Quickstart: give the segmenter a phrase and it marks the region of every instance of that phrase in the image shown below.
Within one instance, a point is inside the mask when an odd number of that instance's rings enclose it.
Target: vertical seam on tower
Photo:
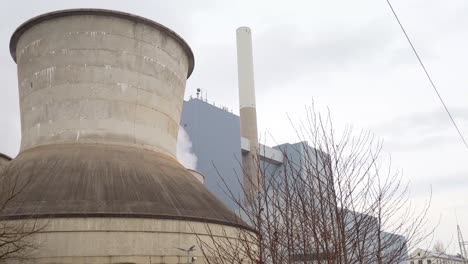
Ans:
[[[136,119],[137,111],[139,100],[139,87],[141,87],[141,82],[140,84],[141,79],[139,77],[136,91],[135,106],[134,114],[133,127],[133,136],[135,145],[137,143],[136,132]],[[140,41],[138,41],[136,36],[138,28],[137,27],[138,24],[136,22],[133,27],[133,40],[137,42],[138,48],[140,55],[142,54],[142,49]]]

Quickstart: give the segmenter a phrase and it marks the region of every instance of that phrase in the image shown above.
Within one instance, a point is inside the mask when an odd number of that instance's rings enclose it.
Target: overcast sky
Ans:
[[[465,235],[468,240],[468,150],[463,145],[425,76],[384,0],[373,0],[241,1],[188,0],[184,1],[28,1],[16,0],[5,3],[0,11],[0,69],[2,81],[0,97],[0,151],[14,157],[18,152],[20,140],[20,125],[16,70],[16,66],[9,54],[9,39],[15,28],[27,19],[45,12],[68,8],[96,7],[124,11],[146,17],[168,26],[187,40],[195,55],[195,71],[187,83],[186,98],[200,88],[208,93],[208,100],[238,111],[237,73],[235,39],[235,29],[240,26],[252,27],[256,81],[257,110],[260,131],[273,134],[277,142],[292,142],[296,140],[288,126],[287,113],[300,117],[312,100],[321,107],[329,106],[336,125],[350,124],[360,129],[369,129],[385,141],[385,154],[391,154],[394,166],[402,170],[405,178],[411,182],[413,198],[416,204],[428,196],[432,184],[433,200],[430,218],[433,223],[441,219],[435,239],[440,239],[447,245],[451,240],[450,251],[457,252],[455,210]],[[463,134],[468,138],[468,0],[393,0],[393,4]]]

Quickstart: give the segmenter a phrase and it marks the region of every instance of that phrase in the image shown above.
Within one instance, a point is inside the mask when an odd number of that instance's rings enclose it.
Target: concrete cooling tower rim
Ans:
[[[14,61],[16,62],[16,50],[17,44],[22,34],[32,27],[40,23],[51,19],[69,16],[88,15],[96,15],[109,16],[131,20],[138,23],[142,23],[158,29],[164,32],[176,40],[182,47],[188,56],[189,64],[187,78],[190,76],[194,68],[194,56],[192,50],[184,39],[176,33],[167,27],[152,20],[135,15],[123,12],[103,9],[66,9],[68,10],[63,10],[51,12],[40,15],[28,20],[18,27],[13,34],[10,41],[10,53]]]

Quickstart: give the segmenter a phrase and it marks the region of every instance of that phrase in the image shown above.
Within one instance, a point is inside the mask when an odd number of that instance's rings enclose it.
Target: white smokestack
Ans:
[[[237,40],[238,77],[239,89],[240,123],[241,136],[249,140],[250,147],[250,151],[242,156],[242,161],[244,176],[244,187],[246,191],[246,196],[247,202],[252,202],[255,195],[259,190],[259,185],[261,185],[261,180],[258,171],[258,165],[257,161],[258,153],[258,138],[256,114],[254,76],[253,59],[251,30],[247,27],[241,27],[236,30]]]
[[[241,27],[237,29],[237,48],[238,70],[239,96],[240,109],[245,107],[249,107],[256,108],[255,99],[254,71],[253,64],[253,60],[252,41],[251,32],[250,28],[246,27]]]

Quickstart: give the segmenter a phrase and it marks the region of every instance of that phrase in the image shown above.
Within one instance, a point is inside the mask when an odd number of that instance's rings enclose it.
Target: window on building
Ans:
[[[429,258],[427,261],[427,264],[431,264],[431,260]]]
[[[418,260],[418,264],[423,264],[423,260]]]

